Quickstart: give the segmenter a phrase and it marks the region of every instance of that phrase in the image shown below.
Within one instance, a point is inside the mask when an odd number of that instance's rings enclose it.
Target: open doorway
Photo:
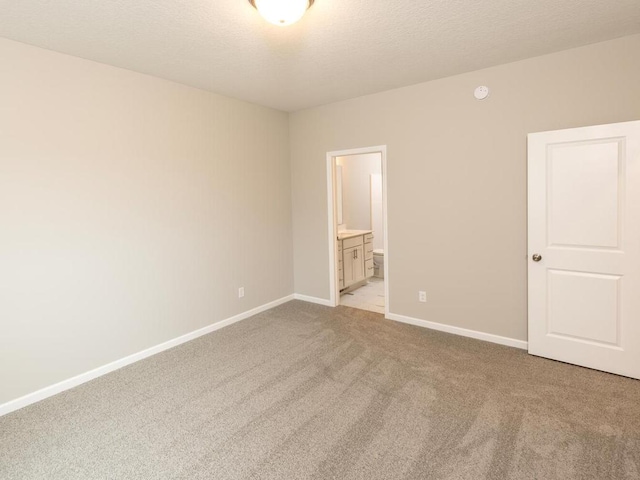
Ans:
[[[330,301],[332,306],[345,305],[388,315],[389,309],[389,262],[387,232],[386,146],[327,152],[327,173],[328,195],[330,283]]]

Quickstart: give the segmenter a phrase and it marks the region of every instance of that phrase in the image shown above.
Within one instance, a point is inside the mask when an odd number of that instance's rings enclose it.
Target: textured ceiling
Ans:
[[[0,36],[60,52],[145,73],[241,99],[287,111],[293,111],[503,63],[640,32],[640,0],[318,0],[299,23],[283,28],[271,25],[262,20],[247,0],[0,0]]]

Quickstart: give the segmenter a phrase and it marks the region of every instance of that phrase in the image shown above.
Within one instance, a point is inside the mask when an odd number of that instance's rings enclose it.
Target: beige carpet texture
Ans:
[[[382,315],[346,307],[330,308],[296,300],[172,349],[0,418],[0,479],[28,479],[444,479],[640,479],[640,381],[530,356],[524,351],[385,320]]]

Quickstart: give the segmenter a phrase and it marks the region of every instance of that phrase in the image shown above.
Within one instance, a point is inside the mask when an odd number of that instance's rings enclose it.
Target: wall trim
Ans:
[[[435,330],[462,336],[490,342],[511,347],[528,350],[528,342],[511,338],[449,325],[415,318],[393,313],[388,313],[385,318],[396,321]]]
[[[151,356],[225,327],[270,309],[294,299],[294,295],[292,294],[257,307],[183,335],[109,363],[105,365],[46,387],[0,405],[0,417],[80,385],[94,379]]]
[[[295,293],[293,296],[294,299],[326,306],[332,307],[336,306],[329,300],[300,294]]]
[[[333,306],[330,300],[299,294],[292,294],[262,305],[199,329],[130,355],[123,358],[41,389],[0,405],[0,417],[70,389],[131,364],[225,327],[258,314],[294,299],[327,306]],[[485,341],[526,350],[528,346],[528,342],[511,338],[420,319],[415,318],[389,312],[386,316],[387,319]]]

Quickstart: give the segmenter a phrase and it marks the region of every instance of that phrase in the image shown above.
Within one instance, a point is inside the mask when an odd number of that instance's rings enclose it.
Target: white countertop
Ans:
[[[349,238],[366,234],[371,234],[373,230],[345,230],[337,233],[338,240],[343,240]]]

